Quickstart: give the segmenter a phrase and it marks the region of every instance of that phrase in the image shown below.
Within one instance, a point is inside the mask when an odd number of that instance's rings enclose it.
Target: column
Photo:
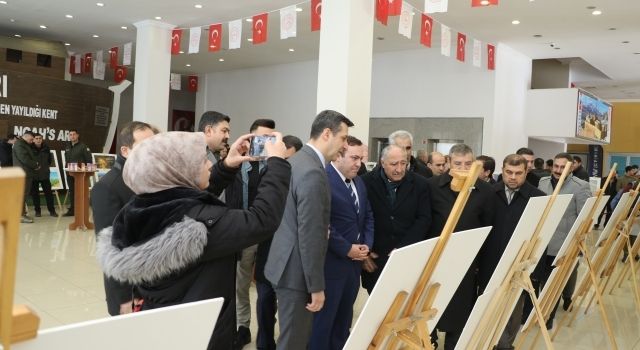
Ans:
[[[171,59],[171,30],[176,26],[169,24],[152,20],[144,20],[133,24],[137,27],[136,44],[135,71],[134,89],[133,120],[146,122],[155,126],[162,131],[166,131],[168,124],[169,83]]]
[[[368,144],[371,89],[374,8],[375,2],[370,0],[323,0],[321,12],[322,16],[322,27],[320,35],[317,101],[317,111],[332,109],[342,113],[355,123],[355,127],[348,132]]]

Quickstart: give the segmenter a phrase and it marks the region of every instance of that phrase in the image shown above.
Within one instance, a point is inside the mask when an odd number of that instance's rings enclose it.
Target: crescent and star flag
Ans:
[[[397,16],[401,15],[403,6],[402,2],[404,2],[401,0],[387,0],[388,2],[388,16]],[[405,9],[409,6],[404,6]]]
[[[220,23],[216,24],[210,25],[209,30],[209,46],[208,50],[212,52],[218,51],[221,49],[222,35],[222,25],[223,24]]]
[[[110,64],[109,68],[116,69],[118,66],[118,47],[114,47],[109,50]]]
[[[425,0],[425,11],[426,13],[430,13],[447,12],[448,4],[448,0]]]
[[[194,27],[190,28],[189,42],[189,46],[188,53],[190,54],[199,52],[200,41],[201,37],[201,31],[202,31],[201,27]]]
[[[473,7],[477,7],[494,5],[498,5],[498,0],[472,0],[471,2],[471,6]]]
[[[86,53],[84,56],[84,73],[91,73],[92,71],[92,53]]]
[[[487,53],[488,51],[487,58],[487,66],[488,70],[495,70],[495,46],[490,44],[487,44]]]
[[[197,92],[198,90],[198,77],[196,76],[188,76],[188,91],[193,92]]]
[[[462,62],[466,61],[465,60],[466,35],[464,34],[459,32],[457,38],[457,48],[456,59]]]
[[[268,13],[263,13],[258,15],[253,16],[253,43],[254,45],[266,42],[267,40]]]
[[[433,23],[433,19],[427,15],[426,14],[422,14],[421,36],[420,39],[421,44],[427,47],[431,47],[432,35]]]
[[[389,5],[388,0],[376,0],[376,19],[381,23],[386,26],[388,21],[389,13]]]
[[[445,56],[450,57],[451,53],[451,30],[448,26],[441,24],[441,54]]]
[[[180,50],[180,44],[183,30],[179,29],[174,29],[172,32],[171,51],[171,55],[175,55],[179,54]]]
[[[321,25],[321,21],[322,1],[320,0],[311,0],[311,31],[316,31],[320,30]]]
[[[473,65],[476,67],[481,67],[481,62],[482,58],[481,54],[482,50],[482,44],[480,40],[478,40],[474,39],[473,44]]]
[[[229,49],[237,49],[241,47],[242,27],[242,19],[237,19],[239,20],[230,21],[228,25],[229,25]]]
[[[413,19],[412,8],[407,4],[403,5],[399,21],[398,33],[410,39],[411,39],[411,35],[413,23]],[[400,0],[395,0],[398,1]]]
[[[297,25],[297,15],[296,6],[292,5],[281,9],[280,12],[280,39],[286,39],[292,37],[296,37]]]
[[[123,66],[119,66],[115,69],[114,74],[114,80],[116,83],[120,83],[126,79],[127,75],[127,68]]]

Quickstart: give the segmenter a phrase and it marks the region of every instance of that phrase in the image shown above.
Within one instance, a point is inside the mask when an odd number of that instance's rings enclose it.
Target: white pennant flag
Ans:
[[[102,50],[98,50],[95,55],[94,62],[104,62],[103,56],[103,52]]]
[[[451,53],[451,30],[448,26],[441,24],[441,54],[445,56],[450,57]]]
[[[426,13],[430,13],[447,12],[448,4],[448,0],[425,0],[425,11]]]
[[[75,55],[75,60],[74,73],[78,74],[82,73],[82,55],[78,55]]]
[[[293,5],[280,9],[280,35],[281,39],[286,39],[292,37],[296,37],[297,23],[297,14],[296,7],[297,6]]]
[[[407,2],[403,2],[402,7],[401,13],[399,21],[398,33],[410,39],[411,39],[412,26],[413,22],[413,8]]]
[[[179,74],[170,73],[170,84],[171,90],[181,90],[181,75]]]
[[[473,44],[473,65],[477,67],[481,67],[481,63],[482,57],[481,53],[482,51],[482,45],[481,41],[474,39]]]
[[[228,26],[229,28],[229,49],[236,49],[240,48],[241,44],[242,30],[242,19],[237,19],[239,20],[230,21]]]
[[[123,65],[126,66],[131,65],[132,51],[132,44],[131,42],[124,44],[123,55]]]
[[[199,52],[200,41],[201,35],[201,27],[191,27],[190,30],[189,49],[188,53],[190,54]]]
[[[100,80],[104,80],[105,76],[105,73],[106,65],[104,62],[100,61],[94,61],[93,64],[93,78],[96,79]]]

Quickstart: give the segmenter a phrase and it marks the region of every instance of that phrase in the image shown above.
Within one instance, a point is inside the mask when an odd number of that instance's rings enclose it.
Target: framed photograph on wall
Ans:
[[[578,96],[576,131],[576,137],[606,143],[610,143],[612,112],[612,105],[607,102],[579,89]]]
[[[64,184],[63,184],[59,166],[57,155],[54,150],[50,150],[51,154],[51,162],[49,165],[50,171],[50,175],[49,179],[51,184],[51,190],[61,190],[65,188]]]

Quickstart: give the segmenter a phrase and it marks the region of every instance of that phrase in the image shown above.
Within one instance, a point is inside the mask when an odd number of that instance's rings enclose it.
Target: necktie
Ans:
[[[350,189],[351,195],[352,200],[356,208],[357,213],[359,214],[359,203],[357,195],[356,197],[355,189],[352,182],[349,180],[347,180],[347,187]]]
[[[507,200],[508,204],[510,204],[512,200],[515,193],[515,191],[511,190],[507,190]]]

